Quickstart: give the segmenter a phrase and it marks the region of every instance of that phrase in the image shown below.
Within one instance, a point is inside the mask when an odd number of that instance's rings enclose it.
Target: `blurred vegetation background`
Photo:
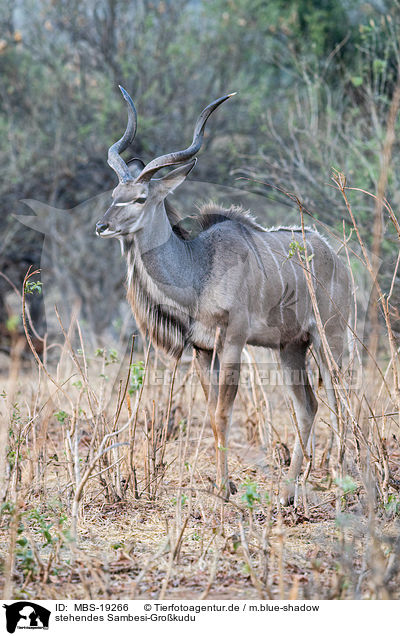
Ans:
[[[132,154],[145,160],[182,146],[191,139],[195,119],[206,103],[227,92],[238,91],[239,95],[209,121],[202,159],[196,169],[195,179],[240,187],[237,176],[249,177],[241,186],[266,195],[265,204],[284,198],[266,183],[294,192],[315,216],[342,232],[343,202],[330,179],[332,167],[345,173],[349,185],[386,194],[396,212],[400,202],[399,104],[400,94],[400,3],[396,0],[268,0],[86,0],[3,0],[0,6],[0,120],[1,206],[0,269],[18,286],[29,264],[39,265],[42,246],[41,235],[20,225],[12,215],[28,213],[20,199],[31,198],[68,210],[115,185],[115,176],[106,164],[107,148],[122,134],[126,119],[125,107],[117,87],[120,83],[132,94],[139,113],[139,131]],[[385,213],[373,198],[354,193],[350,195],[365,242],[383,262],[379,273],[384,291],[388,290],[398,254],[398,244],[392,224],[386,222]],[[400,274],[392,294],[393,318],[399,322]],[[98,297],[107,286],[107,262],[95,271],[88,267],[82,276],[105,275]],[[5,299],[8,282],[0,279],[0,313],[7,314]],[[284,206],[275,223],[284,223]]]

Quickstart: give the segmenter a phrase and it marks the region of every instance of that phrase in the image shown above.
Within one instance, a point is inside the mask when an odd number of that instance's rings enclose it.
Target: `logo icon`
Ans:
[[[49,621],[51,612],[47,609],[35,603],[26,601],[20,601],[8,605],[6,604],[3,605],[6,611],[6,628],[8,633],[13,634],[17,628],[20,629],[48,629]]]

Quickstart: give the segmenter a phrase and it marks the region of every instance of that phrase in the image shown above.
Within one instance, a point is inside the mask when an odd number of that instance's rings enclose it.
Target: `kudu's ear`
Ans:
[[[127,164],[129,171],[131,175],[134,179],[137,178],[142,171],[145,166],[144,162],[141,159],[137,158],[133,158],[127,162]]]
[[[165,196],[173,191],[183,182],[194,167],[197,161],[197,157],[190,162],[179,167],[169,173],[160,179],[155,180],[157,183],[158,188]]]

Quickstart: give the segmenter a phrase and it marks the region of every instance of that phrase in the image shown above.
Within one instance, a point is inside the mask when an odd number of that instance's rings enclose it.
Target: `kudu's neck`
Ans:
[[[134,257],[137,272],[141,271],[157,289],[160,292],[178,304],[188,307],[196,305],[196,270],[191,245],[177,236],[173,231],[165,209],[164,201],[150,210],[145,226],[134,234],[131,252],[131,256],[127,255],[128,259]]]

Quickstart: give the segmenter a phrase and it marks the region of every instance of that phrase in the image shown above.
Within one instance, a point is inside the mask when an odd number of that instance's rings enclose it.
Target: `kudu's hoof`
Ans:
[[[290,506],[294,504],[294,495],[282,495],[280,499],[280,504],[285,507]]]
[[[218,493],[224,500],[224,501],[228,502],[229,500],[230,495],[235,495],[238,491],[238,490],[234,482],[230,481],[227,481],[224,486],[221,486],[218,490],[218,487],[216,483],[215,486],[217,489]]]
[[[294,489],[294,485],[289,484],[285,486],[281,495],[280,500],[281,505],[285,506],[289,506],[294,504],[294,496],[295,494]]]
[[[238,489],[233,481],[229,481],[229,488],[230,494],[235,495],[238,491]]]

